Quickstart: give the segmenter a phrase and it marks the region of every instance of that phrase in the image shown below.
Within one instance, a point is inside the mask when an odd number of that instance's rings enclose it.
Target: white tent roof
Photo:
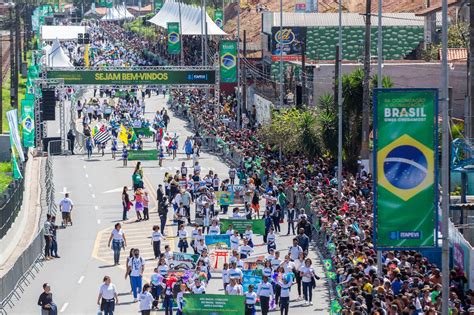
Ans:
[[[106,13],[101,19],[101,20],[106,21],[114,21],[132,19],[135,17],[127,10],[126,6],[122,5],[119,5],[112,8],[107,9]]]
[[[202,10],[198,7],[176,2],[174,0],[170,0],[165,2],[164,6],[160,10],[154,17],[148,21],[163,28],[167,28],[167,22],[180,22],[179,12],[181,8],[182,33],[184,35],[200,35],[205,33],[201,30]],[[227,35],[224,31],[217,26],[206,12],[207,31],[208,35]]]
[[[48,67],[59,68],[74,68],[73,64],[71,63],[69,59],[64,52],[60,44],[58,39],[54,40],[52,45],[50,49],[46,52],[45,59],[45,63]]]
[[[42,25],[41,28],[41,38],[45,41],[58,39],[59,40],[77,40],[79,33],[86,33],[87,29],[86,26],[76,26],[70,25],[66,26],[60,25]]]

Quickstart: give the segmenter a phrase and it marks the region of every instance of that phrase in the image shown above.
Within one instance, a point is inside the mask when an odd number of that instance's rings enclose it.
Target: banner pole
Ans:
[[[449,111],[448,74],[447,47],[448,43],[448,5],[447,0],[442,0],[442,65],[441,88],[442,118],[442,205],[442,287],[442,315],[449,315],[449,220],[449,201],[450,195],[449,182],[450,160],[449,162],[450,153],[449,146],[450,148],[449,130],[448,126],[449,122]]]
[[[377,63],[378,61],[377,68],[377,86],[379,89],[382,88],[382,61],[383,57],[382,44],[382,0],[378,0],[378,19],[377,48],[378,58]],[[377,249],[377,274],[382,277],[382,251]]]

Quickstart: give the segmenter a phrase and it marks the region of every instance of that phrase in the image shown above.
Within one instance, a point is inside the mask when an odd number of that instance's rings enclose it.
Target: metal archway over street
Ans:
[[[82,68],[68,69],[45,69],[47,79],[63,79],[65,85],[187,85],[197,85],[208,86],[216,84],[216,69],[209,67],[140,67],[139,69],[135,68],[109,68],[102,70],[91,70]]]

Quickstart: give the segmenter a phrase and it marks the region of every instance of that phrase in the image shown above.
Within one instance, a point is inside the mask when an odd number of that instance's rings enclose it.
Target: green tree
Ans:
[[[338,149],[338,116],[337,107],[334,101],[333,95],[329,93],[321,95],[318,101],[318,123],[320,130],[321,139],[322,145],[324,149],[329,155],[333,157],[337,157]]]

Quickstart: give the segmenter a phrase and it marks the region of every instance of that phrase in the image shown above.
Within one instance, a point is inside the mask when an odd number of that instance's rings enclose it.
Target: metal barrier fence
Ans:
[[[24,183],[24,179],[20,179],[18,180],[13,180],[10,186],[3,194],[0,198],[0,240],[6,234],[15,220],[21,208],[22,203],[23,199]]]
[[[20,256],[12,267],[0,280],[0,314],[7,314],[7,307],[10,308],[14,306],[20,299],[21,295],[25,290],[25,289],[36,276],[39,271],[39,269],[43,264],[43,258],[44,238],[41,230],[36,236],[32,242]]]

